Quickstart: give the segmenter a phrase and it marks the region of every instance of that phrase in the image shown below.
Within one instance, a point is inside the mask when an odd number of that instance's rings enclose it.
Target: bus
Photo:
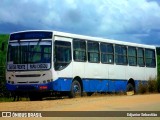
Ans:
[[[18,95],[28,95],[31,100],[36,100],[41,99],[45,96],[60,94],[66,95],[71,98],[84,95],[82,94],[87,92],[87,95],[91,95],[96,92],[126,92],[131,91],[135,92],[138,90],[138,86],[140,82],[145,83],[151,78],[156,78],[157,74],[156,47],[154,46],[120,41],[95,37],[74,34],[55,31],[39,30],[33,30],[29,31],[23,31],[11,33],[9,38],[8,45],[6,77],[6,86],[9,91]]]

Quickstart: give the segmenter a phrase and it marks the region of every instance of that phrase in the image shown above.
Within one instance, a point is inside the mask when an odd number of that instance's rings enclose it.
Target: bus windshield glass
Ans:
[[[49,41],[39,41],[35,42],[21,42],[9,43],[8,52],[8,56],[7,63],[8,63],[7,68],[9,70],[40,70],[49,69],[51,65],[51,42]]]

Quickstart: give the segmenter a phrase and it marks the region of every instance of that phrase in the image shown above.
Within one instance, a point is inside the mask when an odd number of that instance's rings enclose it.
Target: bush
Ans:
[[[11,92],[7,91],[5,84],[6,86],[5,73],[5,67],[0,66],[0,97],[10,97],[10,93]]]
[[[148,82],[148,92],[152,93],[157,92],[157,80],[155,79],[150,78],[150,80]]]
[[[144,82],[140,81],[139,83],[138,88],[138,93],[142,94],[146,93],[150,92],[148,93],[153,93],[160,92],[160,76],[156,78],[158,79],[157,80],[152,78],[149,79],[147,83],[147,80],[146,82],[142,81]]]
[[[138,93],[143,94],[147,92],[148,92],[148,86],[147,82],[144,82],[140,81],[138,87]]]

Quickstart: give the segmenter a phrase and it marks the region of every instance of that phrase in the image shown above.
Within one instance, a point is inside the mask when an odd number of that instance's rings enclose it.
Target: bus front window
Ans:
[[[44,43],[44,42],[37,45],[36,44],[38,43],[34,42],[36,43],[30,43],[28,51],[28,62],[31,63],[50,63],[51,61],[51,44]]]
[[[8,54],[8,60],[7,58],[8,66],[8,70],[20,70],[19,67],[21,65],[27,66],[25,68],[25,70],[29,69],[27,70],[41,69],[38,65],[38,64],[42,64],[41,66],[45,64],[47,65],[46,69],[50,68],[51,58],[51,42],[47,41],[43,41],[39,42],[25,42],[13,43],[9,43]],[[33,67],[34,65],[34,69]]]

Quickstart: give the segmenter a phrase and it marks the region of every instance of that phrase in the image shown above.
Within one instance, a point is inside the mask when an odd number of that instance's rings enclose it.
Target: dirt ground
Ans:
[[[28,101],[8,102],[1,102],[0,105],[0,111],[160,111],[160,94],[148,94],[146,95],[135,95],[131,96],[121,95],[109,95],[97,96],[85,97],[69,99],[70,98],[54,99],[48,99],[41,101]],[[60,118],[56,118],[60,120],[62,119]],[[101,119],[99,118],[98,118],[96,119]]]

